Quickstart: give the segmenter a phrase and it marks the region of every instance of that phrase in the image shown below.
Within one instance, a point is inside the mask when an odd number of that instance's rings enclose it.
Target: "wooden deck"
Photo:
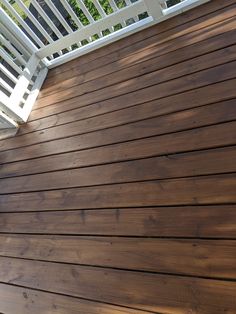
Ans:
[[[150,313],[175,314],[236,314],[236,89],[236,1],[216,0],[61,66],[50,71],[29,122],[21,128],[16,138],[0,140],[0,312],[6,314],[146,314]]]

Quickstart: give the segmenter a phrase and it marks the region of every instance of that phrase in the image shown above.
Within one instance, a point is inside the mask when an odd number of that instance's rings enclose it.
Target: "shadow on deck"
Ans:
[[[0,141],[0,312],[7,314],[82,314],[215,313],[236,313],[236,175],[236,102],[236,40],[235,1],[214,1],[112,44],[50,71],[28,123],[21,127],[16,137]]]

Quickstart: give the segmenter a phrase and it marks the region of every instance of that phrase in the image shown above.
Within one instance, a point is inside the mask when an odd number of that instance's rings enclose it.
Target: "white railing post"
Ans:
[[[44,68],[42,68],[39,73],[31,91],[24,105],[21,117],[23,121],[27,121],[28,117],[29,117],[30,113],[38,95],[42,85],[46,77],[48,72],[48,68],[46,67]]]
[[[149,15],[153,17],[154,20],[159,20],[162,16],[163,18],[163,13],[161,5],[161,2],[158,0],[145,0],[145,2],[148,12]]]
[[[13,105],[17,107],[19,107],[19,106],[24,95],[27,89],[32,77],[34,74],[39,64],[40,60],[35,54],[32,54],[32,55],[18,80],[18,81],[14,89],[9,98],[9,106]],[[22,117],[22,122],[25,122],[23,118]]]

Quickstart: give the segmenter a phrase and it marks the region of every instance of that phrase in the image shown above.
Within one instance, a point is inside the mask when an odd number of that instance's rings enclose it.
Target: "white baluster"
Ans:
[[[156,20],[160,19],[163,15],[162,8],[160,2],[157,0],[145,0],[145,3],[147,7],[148,13],[149,15],[153,17],[154,20]]]

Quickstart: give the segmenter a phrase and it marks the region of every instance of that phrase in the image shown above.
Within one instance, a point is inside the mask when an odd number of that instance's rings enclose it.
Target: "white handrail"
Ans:
[[[109,27],[120,23],[121,17],[122,15],[122,19],[126,20],[132,17],[140,14],[146,10],[145,1],[139,0],[127,7],[121,9],[109,15],[104,18],[93,23],[89,25],[82,30],[78,30],[64,37],[64,41],[56,41],[52,44],[44,47],[36,53],[38,57],[43,58],[55,53],[60,50],[64,49],[72,45],[78,41],[81,41],[86,38],[91,36],[96,33],[101,32]]]

